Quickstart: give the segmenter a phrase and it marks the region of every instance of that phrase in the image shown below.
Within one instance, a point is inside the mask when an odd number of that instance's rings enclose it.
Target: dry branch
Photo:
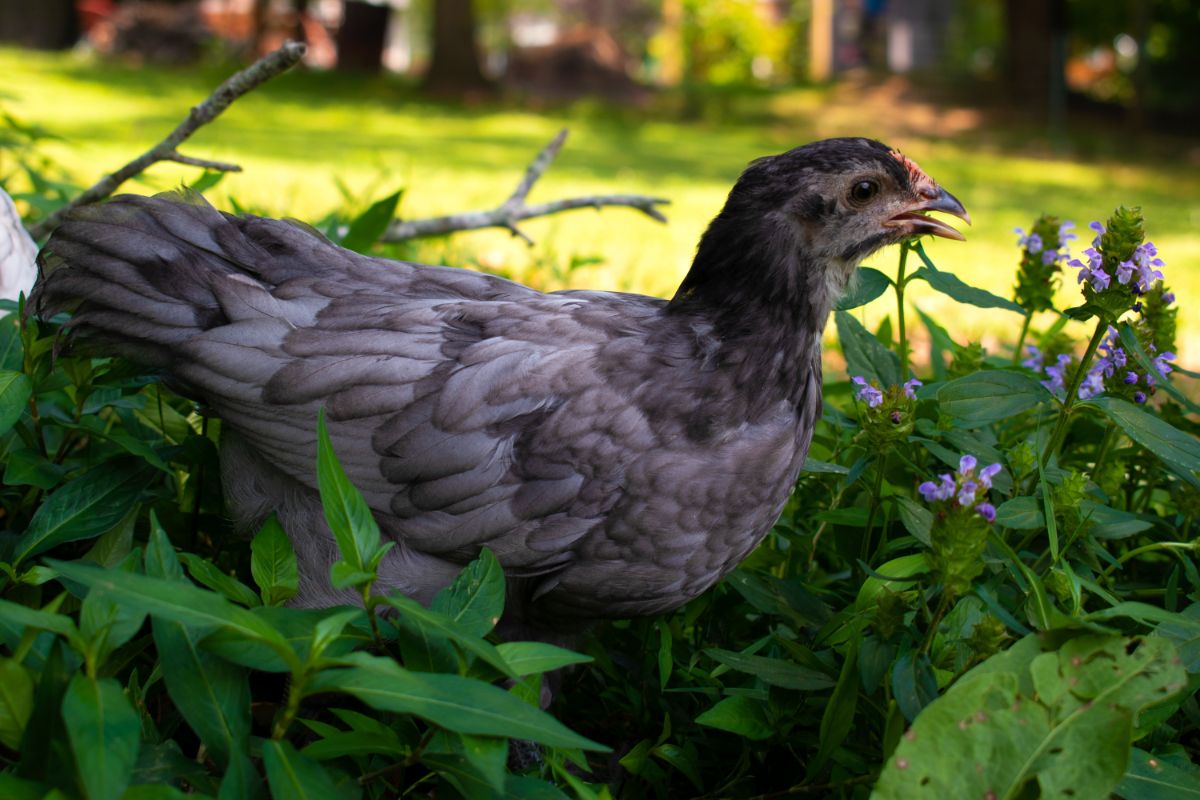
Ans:
[[[241,171],[239,165],[189,157],[178,152],[177,148],[199,128],[212,121],[230,106],[235,100],[298,63],[305,54],[306,45],[295,42],[287,42],[278,49],[228,78],[210,96],[190,110],[188,117],[165,138],[145,153],[109,175],[30,228],[30,233],[37,239],[50,233],[70,210],[78,206],[98,201],[112,194],[123,183],[159,161],[170,161],[222,172]]]
[[[532,245],[532,240],[518,228],[517,223],[527,219],[555,214],[575,209],[620,206],[636,209],[660,222],[665,222],[667,218],[655,206],[669,204],[669,199],[625,194],[584,196],[531,205],[526,204],[525,200],[536,181],[543,175],[563,145],[568,132],[564,129],[546,145],[529,166],[514,192],[503,204],[493,210],[470,212],[410,221],[397,220],[392,223],[382,237],[383,241],[391,242],[463,231],[490,228],[503,228]]]

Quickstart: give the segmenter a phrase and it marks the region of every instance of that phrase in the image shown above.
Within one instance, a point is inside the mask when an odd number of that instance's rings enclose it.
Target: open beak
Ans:
[[[966,238],[957,230],[942,221],[925,215],[925,212],[937,211],[949,214],[961,219],[969,225],[971,224],[970,216],[959,200],[943,189],[937,187],[922,193],[923,199],[907,210],[900,213],[883,223],[884,227],[896,227],[902,229],[905,234],[915,236],[927,234],[962,241]]]

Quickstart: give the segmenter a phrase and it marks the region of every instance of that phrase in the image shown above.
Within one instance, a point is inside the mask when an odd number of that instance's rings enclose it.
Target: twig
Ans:
[[[190,110],[187,118],[164,139],[140,156],[101,180],[65,205],[31,227],[30,232],[34,238],[40,238],[50,233],[67,213],[76,207],[97,201],[109,196],[123,183],[159,161],[171,161],[223,172],[240,171],[239,165],[189,157],[178,152],[177,148],[201,127],[212,121],[229,107],[235,100],[298,63],[306,52],[306,45],[296,42],[287,42],[278,49],[260,59],[249,67],[236,73],[219,86],[210,96]]]
[[[666,218],[656,206],[670,204],[668,199],[639,195],[625,194],[585,196],[529,205],[525,201],[534,184],[545,172],[563,145],[568,132],[564,128],[551,142],[547,144],[529,166],[514,192],[503,204],[493,210],[470,212],[410,221],[397,220],[392,223],[382,237],[382,241],[391,242],[463,231],[497,227],[506,229],[530,245],[534,242],[516,226],[523,220],[584,208],[598,209],[608,206],[622,206],[635,209],[660,222],[665,222]]]

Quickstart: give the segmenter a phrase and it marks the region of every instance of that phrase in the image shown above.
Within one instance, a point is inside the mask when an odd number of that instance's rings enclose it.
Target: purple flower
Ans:
[[[961,457],[958,471],[960,475],[965,476],[971,474],[977,465],[977,459],[973,456],[968,454]]]
[[[1173,372],[1173,368],[1167,362],[1175,360],[1177,356],[1172,352],[1164,352],[1154,358],[1154,365],[1159,372],[1164,376]]]
[[[916,400],[916,389],[924,384],[919,379],[913,378],[903,384],[904,395],[909,399]]]
[[[1095,291],[1104,291],[1110,284],[1111,278],[1101,267],[1097,267],[1089,272],[1088,278]]]
[[[1043,380],[1041,383],[1052,392],[1065,392],[1065,372],[1071,362],[1071,357],[1065,353],[1058,356],[1056,364],[1045,367],[1046,374],[1050,376],[1050,380]]]
[[[1075,222],[1068,220],[1061,222],[1058,231],[1058,237],[1061,244],[1065,244],[1068,240],[1078,239],[1077,235],[1071,231],[1075,226]]]
[[[1018,245],[1024,248],[1032,254],[1039,254],[1043,249],[1043,243],[1040,236],[1035,233],[1026,234],[1022,228],[1015,228],[1014,232],[1018,234]]]
[[[1043,365],[1044,358],[1042,353],[1036,345],[1029,344],[1026,349],[1029,357],[1021,362],[1023,366],[1036,372],[1040,371]]]
[[[956,487],[956,483],[950,474],[943,474],[939,476],[941,482],[936,494],[937,500],[947,500],[953,497]]]
[[[1002,467],[1000,463],[994,463],[981,469],[978,476],[979,481],[985,488],[990,489],[992,486],[992,479],[1001,471]]]
[[[1101,237],[1105,232],[1104,226],[1098,221],[1094,221],[1089,224],[1089,228],[1094,231],[1096,235],[1092,242],[1092,247],[1095,248],[1101,246]]]
[[[856,394],[856,398],[866,403],[868,407],[873,408],[878,407],[883,401],[883,393],[877,388],[868,383],[866,379],[860,376],[852,376],[851,381],[861,387]]]
[[[985,502],[975,506],[975,511],[981,515],[987,522],[991,523],[995,521],[996,515],[996,509],[992,504]]]
[[[962,486],[957,498],[959,505],[966,507],[971,505],[974,501],[976,492],[979,488],[977,483],[973,481],[965,481]]]
[[[1130,261],[1125,261],[1118,264],[1116,271],[1116,276],[1119,283],[1123,285],[1128,284],[1132,277],[1136,266]]]
[[[918,491],[927,503],[931,503],[938,499],[938,485],[931,481],[926,481],[918,486]]]
[[[1097,364],[1097,366],[1090,370],[1079,388],[1078,395],[1080,399],[1085,400],[1104,392],[1104,369],[1101,364]]]
[[[1145,393],[1139,391],[1134,393],[1134,402],[1138,404],[1144,404],[1147,400]]]
[[[1164,292],[1162,296],[1162,300],[1165,305],[1169,305],[1173,303],[1176,299],[1174,293],[1170,292]]]
[[[1136,372],[1128,371],[1125,375],[1122,382],[1126,385],[1133,385],[1137,383],[1139,379],[1139,377]]]

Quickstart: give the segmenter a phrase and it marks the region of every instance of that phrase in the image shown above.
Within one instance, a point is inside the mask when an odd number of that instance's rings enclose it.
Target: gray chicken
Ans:
[[[329,583],[329,568],[338,556],[316,492],[315,448],[317,411],[325,407],[336,452],[394,546],[382,563],[377,588],[426,602],[485,546],[495,551],[508,576],[507,628],[528,635],[577,629],[590,620],[654,614],[677,607],[710,587],[748,554],[773,525],[800,472],[821,407],[821,336],[831,308],[865,255],[920,233],[961,240],[960,233],[924,212],[943,211],[970,222],[962,205],[903,155],[876,141],[853,138],[821,141],[751,162],[701,239],[693,265],[672,300],[595,290],[543,293],[488,274],[366,257],[339,248],[300,224],[220,213],[197,198],[125,196],[74,211],[40,255],[43,274],[31,300],[39,315],[73,312],[69,328],[91,346],[155,369],[224,420],[220,465],[228,504],[239,526],[251,530],[276,511],[301,560],[300,604],[325,607],[350,600]]]

